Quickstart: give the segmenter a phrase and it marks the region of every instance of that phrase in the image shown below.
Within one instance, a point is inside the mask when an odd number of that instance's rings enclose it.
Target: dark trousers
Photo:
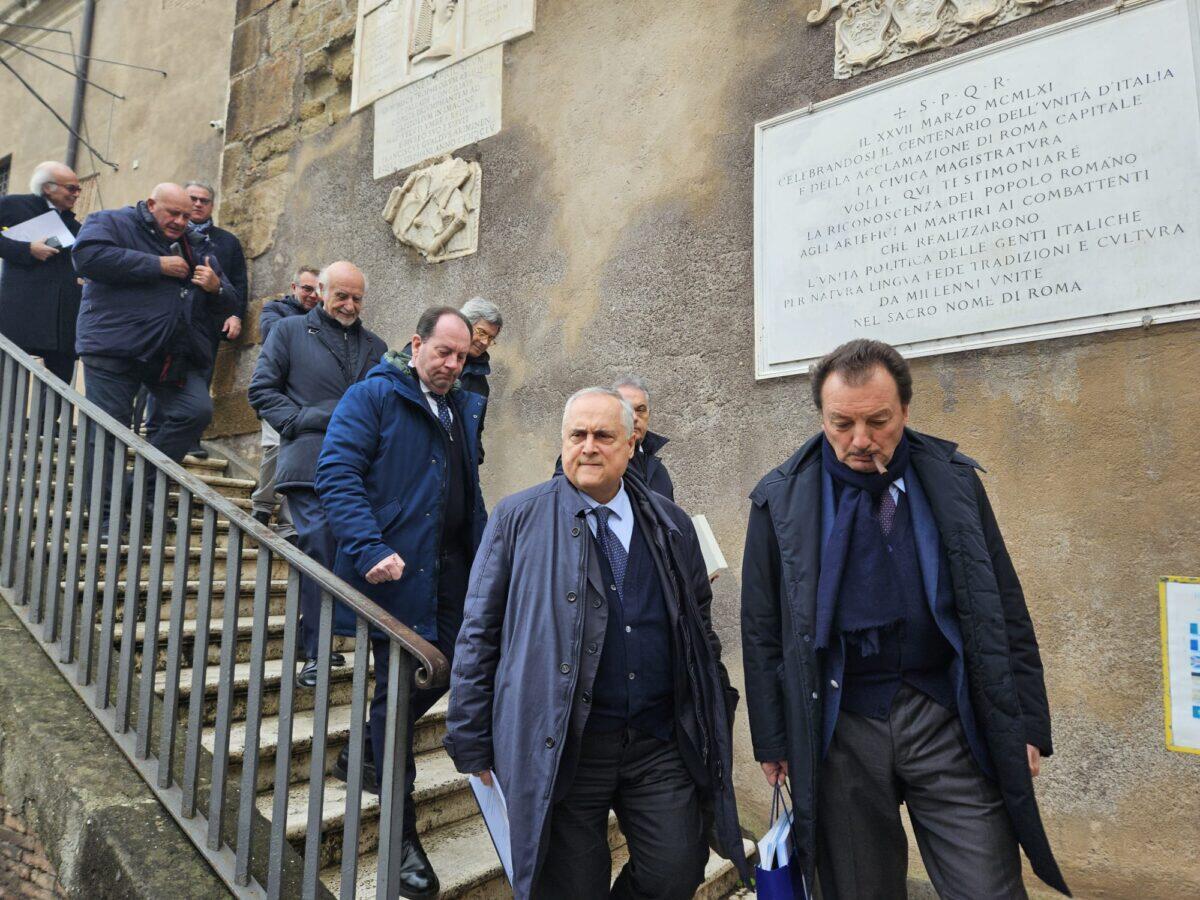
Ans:
[[[443,653],[452,667],[456,640],[462,624],[464,603],[471,561],[465,554],[444,554],[441,559],[441,575],[438,586],[437,635],[434,645]],[[416,773],[413,743],[416,722],[446,693],[447,687],[432,689],[418,689],[414,687],[410,694],[405,764],[405,799],[403,829],[406,837],[416,836],[416,811],[413,801]],[[375,690],[370,706],[369,731],[373,760],[384,760],[389,672],[390,641],[382,639],[373,639]],[[377,774],[382,787],[383,765],[377,761]]]
[[[818,776],[818,876],[824,900],[890,900],[906,897],[908,842],[900,818],[899,803],[907,804],[924,865],[939,897],[966,900],[1008,900],[1025,897],[1017,842],[997,785],[982,774],[969,749],[958,716],[906,684],[896,696],[888,720],[877,720],[841,711],[832,741]]]
[[[33,356],[41,358],[46,369],[65,383],[70,385],[73,377],[77,356],[72,352],[65,352],[36,349],[29,349],[25,351]]]
[[[606,897],[670,900],[691,898],[703,880],[708,853],[698,790],[686,769],[675,742],[660,740],[630,729],[600,734],[585,733],[579,745],[573,777],[567,792],[552,806],[544,862],[532,895],[540,900],[599,900]],[[614,809],[628,844],[629,859],[610,891],[611,858],[608,840],[608,813]]]
[[[288,507],[292,514],[299,548],[314,560],[329,569],[333,568],[337,546],[336,539],[328,524],[318,496],[312,488],[289,488],[286,494]],[[319,585],[306,577],[301,577],[299,635],[301,649],[305,659],[315,659],[317,655],[321,591]]]

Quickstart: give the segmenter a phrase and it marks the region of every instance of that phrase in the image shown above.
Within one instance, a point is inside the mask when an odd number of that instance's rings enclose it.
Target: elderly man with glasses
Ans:
[[[487,397],[490,392],[488,377],[491,373],[489,350],[498,343],[504,320],[499,308],[491,302],[481,297],[474,297],[466,302],[459,310],[472,326],[471,343],[459,380],[464,390]],[[482,436],[484,422],[480,421],[480,464],[484,459]]]
[[[81,286],[71,262],[71,254],[53,240],[41,239],[29,242],[10,239],[0,234],[0,257],[4,262],[0,275],[0,332],[30,354],[41,357],[48,370],[65,382],[70,383],[75,367],[75,329],[81,298]],[[54,210],[72,234],[77,234],[81,226],[72,212],[81,192],[80,180],[68,166],[56,162],[43,162],[35,168],[30,181],[30,194],[0,196],[0,231]]]
[[[320,299],[318,281],[319,269],[303,264],[297,270],[292,281],[290,294],[264,304],[259,315],[259,330],[262,343],[265,344],[274,325],[282,319],[306,314],[316,306]],[[279,434],[264,418],[261,423],[261,456],[257,489],[252,493],[252,514],[262,525],[269,525],[272,515],[276,510],[276,468],[279,446]],[[279,533],[290,540],[296,535],[285,500],[280,504],[277,517]]]

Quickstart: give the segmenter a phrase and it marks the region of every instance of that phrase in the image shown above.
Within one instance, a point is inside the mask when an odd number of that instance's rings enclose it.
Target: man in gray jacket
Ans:
[[[361,325],[360,316],[367,282],[363,273],[354,264],[342,261],[326,266],[317,279],[322,304],[305,313],[279,321],[271,330],[257,362],[248,393],[251,405],[281,436],[275,477],[278,490],[285,495],[298,537],[300,549],[329,569],[333,566],[337,542],[328,525],[314,486],[317,461],[332,413],[346,390],[378,363],[387,348],[383,340]],[[301,687],[315,688],[320,588],[306,578],[301,585],[300,637],[306,662],[296,680]],[[340,654],[334,654],[334,665],[345,664]]]
[[[631,856],[611,890],[612,898],[690,898],[703,880],[711,824],[716,848],[746,872],[731,776],[731,722],[738,695],[729,685],[710,618],[711,590],[694,528],[683,510],[625,474],[634,448],[633,411],[619,393],[588,387],[568,399],[563,417],[563,475],[501,501],[489,521],[475,559],[453,663],[445,744],[459,771],[498,778],[508,803],[515,896],[588,900],[610,897],[609,810],[616,810]]]

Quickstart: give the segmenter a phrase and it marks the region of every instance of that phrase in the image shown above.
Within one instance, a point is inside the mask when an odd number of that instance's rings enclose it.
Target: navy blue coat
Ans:
[[[259,314],[259,330],[261,338],[261,343],[265,344],[274,325],[283,319],[299,315],[305,315],[310,311],[305,309],[302,303],[291,294],[276,300],[264,303]]]
[[[247,266],[241,242],[233,233],[214,225],[206,231],[214,248],[222,269],[228,277],[235,293],[233,307],[229,314],[245,319],[248,300],[248,277]]]
[[[73,354],[75,345],[75,326],[80,304],[81,293],[69,250],[62,250],[56,255],[40,263],[30,252],[30,243],[9,239],[0,234],[0,259],[4,260],[0,275],[0,331],[22,348]],[[0,196],[0,228],[12,227],[50,211],[45,197],[29,194]],[[71,234],[78,234],[81,226],[72,212],[59,213]]]
[[[974,462],[957,451],[955,444],[909,430],[910,465],[920,482],[949,566],[970,703],[1017,837],[1039,878],[1066,894],[1067,890],[1040,818],[1026,755],[1026,743],[1039,747],[1045,756],[1052,752],[1050,714],[1037,642],[1023,593]],[[830,683],[827,655],[815,652],[813,639],[822,539],[823,473],[819,434],[759,482],[753,492],[742,571],[742,633],[746,694],[755,760],[788,762],[797,840],[811,884],[815,865],[817,790],[824,698]]]
[[[347,391],[331,418],[316,470],[316,486],[330,527],[339,542],[334,572],[429,641],[437,640],[437,562],[447,493],[448,435],[425,401],[415,374],[396,354],[390,354],[362,380]],[[486,399],[463,390],[456,384],[448,398],[465,434],[469,479],[467,494],[474,499],[472,552],[478,546],[487,518],[478,478],[478,434]],[[366,572],[394,552],[406,562],[401,579],[371,586],[365,579]]]
[[[361,380],[381,359],[387,348],[383,340],[360,324],[358,328],[358,352],[353,362],[347,365],[345,349],[346,332],[325,314],[319,306],[303,315],[285,318],[274,325],[259,355],[249,387],[249,402],[261,418],[266,420],[281,436],[276,468],[276,489],[284,492],[290,488],[312,488],[326,429],[337,405],[351,385]]]
[[[161,355],[181,318],[197,338],[192,349],[193,369],[211,364],[211,344],[201,337],[203,318],[224,318],[232,313],[234,290],[227,276],[223,273],[211,243],[206,239],[191,251],[197,264],[210,256],[221,281],[221,293],[208,294],[187,281],[162,275],[159,257],[172,255],[171,242],[159,230],[145,203],[92,213],[83,226],[71,253],[76,271],[86,279],[77,325],[76,353],[125,358],[147,363]],[[179,239],[180,245],[187,245],[186,236]]]
[[[630,462],[631,467],[651,489],[674,501],[673,482],[664,464],[657,454],[669,441],[667,437],[648,431]]]

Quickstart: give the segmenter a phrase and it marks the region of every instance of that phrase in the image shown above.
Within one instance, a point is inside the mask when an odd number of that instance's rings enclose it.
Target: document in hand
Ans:
[[[481,779],[474,775],[469,776],[470,784],[490,834],[491,838],[511,886],[513,873],[511,851],[511,844],[507,806],[498,778],[493,770],[491,787],[484,784]]]
[[[47,212],[8,228],[2,232],[4,237],[18,241],[33,242],[56,236],[62,248],[70,248],[76,240],[56,210],[48,210]]]
[[[708,521],[704,515],[695,515],[692,520],[695,527],[706,565],[707,570],[710,577],[715,573],[729,566],[716,540]]]

